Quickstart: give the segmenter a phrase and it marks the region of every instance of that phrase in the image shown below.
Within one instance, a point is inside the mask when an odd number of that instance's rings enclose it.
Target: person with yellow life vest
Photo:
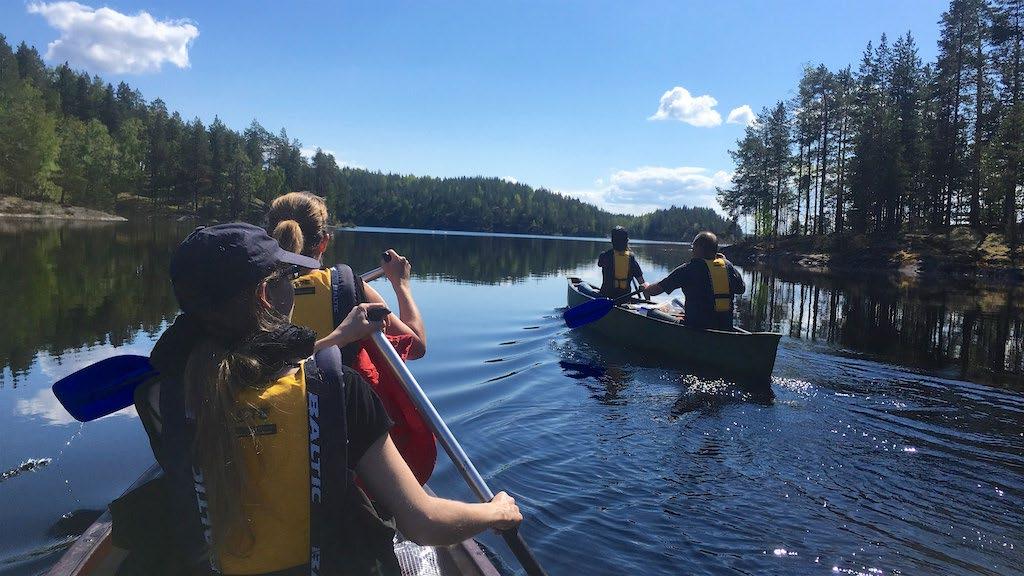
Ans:
[[[289,321],[295,297],[292,281],[296,268],[314,268],[318,261],[286,251],[260,227],[236,223],[198,228],[175,250],[169,271],[182,313],[155,346],[150,360],[160,373],[158,421],[161,433],[150,441],[167,480],[166,498],[177,517],[175,538],[165,545],[178,549],[170,573],[196,575],[400,575],[392,544],[394,528],[380,519],[377,508],[389,511],[403,535],[420,544],[448,545],[488,529],[508,529],[523,519],[513,499],[503,492],[485,504],[468,504],[427,495],[389,438],[391,420],[374,391],[355,371],[342,365],[338,345],[386,328],[383,322],[370,319],[381,304],[360,304],[325,338]],[[377,499],[374,507],[355,481],[355,473]]]
[[[713,233],[706,231],[697,234],[692,243],[693,257],[691,261],[676,268],[663,280],[649,285],[645,291],[648,297],[681,289],[685,297],[685,317],[683,323],[692,327],[704,329],[733,330],[734,295],[745,293],[745,284],[739,272],[718,250],[718,239]]]
[[[621,226],[616,226],[611,233],[612,249],[603,252],[598,259],[598,265],[602,270],[602,284],[600,290],[601,296],[613,299],[632,292],[631,283],[635,280],[642,289],[646,287],[642,271],[635,257],[629,249],[628,242],[628,231]]]
[[[374,388],[394,422],[391,432],[392,439],[421,484],[426,483],[435,467],[437,454],[434,436],[377,348],[357,335],[343,335],[340,341],[343,363],[355,369]],[[383,304],[384,300],[378,292],[365,283],[345,264],[303,270],[294,281],[295,301],[292,322],[310,328],[322,339],[334,331],[353,308],[365,303]],[[307,192],[292,192],[275,198],[268,213],[268,230],[284,249],[322,261],[330,241],[327,206],[322,198]],[[390,249],[382,266],[384,274],[392,284],[398,304],[399,314],[388,316],[386,335],[403,360],[420,358],[426,353],[426,331],[409,284],[411,263]]]

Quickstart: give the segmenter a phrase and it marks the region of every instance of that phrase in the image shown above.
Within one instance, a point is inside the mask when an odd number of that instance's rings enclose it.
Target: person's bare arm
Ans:
[[[381,303],[364,303],[354,307],[340,324],[328,335],[316,341],[314,347],[314,352],[332,346],[343,347],[351,343],[368,337],[376,331],[386,330],[388,319],[381,321],[371,321],[368,314],[373,309],[386,307]]]
[[[663,293],[664,291],[661,287],[660,283],[654,283],[652,284],[647,284],[644,291],[648,299],[652,297]]]
[[[410,335],[414,338],[408,354],[408,359],[417,359],[423,357],[426,351],[425,332],[417,309],[409,292],[408,299],[403,305],[403,298],[401,292],[396,288],[396,294],[399,305],[399,315],[392,313],[389,317],[388,327],[385,333],[395,335]],[[368,302],[372,303],[387,304],[382,296],[369,285],[365,285],[364,290]],[[413,325],[408,324],[405,319],[412,315]],[[422,336],[412,327],[417,325],[421,328]],[[412,312],[410,313],[409,306],[411,302]]]
[[[397,316],[393,314],[389,317],[389,324],[386,333],[394,335],[413,335],[413,341],[408,351],[408,358],[413,360],[423,357],[426,352],[426,333],[423,321],[412,295],[409,279],[411,272],[411,264],[408,259],[401,256],[391,249],[386,252],[391,256],[389,260],[382,262],[383,273],[391,282],[398,302],[399,312]],[[368,302],[379,303],[385,303],[384,299],[375,289],[368,285],[364,285],[364,292]]]
[[[399,530],[407,537],[418,544],[436,546],[455,544],[488,529],[507,529],[518,525],[522,520],[522,516],[513,499],[504,492],[498,493],[490,503],[472,504],[439,498],[427,494],[416,480],[395,446],[389,435],[385,434],[369,448],[357,465],[356,471],[376,500],[395,516]]]

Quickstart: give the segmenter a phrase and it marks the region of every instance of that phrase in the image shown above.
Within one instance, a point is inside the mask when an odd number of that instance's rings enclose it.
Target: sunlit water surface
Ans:
[[[770,389],[729,384],[565,327],[560,318],[568,273],[598,280],[593,264],[604,243],[578,240],[347,231],[338,234],[331,259],[348,261],[358,270],[373,268],[379,251],[392,246],[414,261],[414,292],[429,329],[429,353],[411,367],[492,487],[513,492],[528,517],[522,531],[551,574],[1006,574],[1018,572],[1024,560],[1024,404],[1021,389],[1021,315],[1015,290],[942,290],[875,279],[831,280],[780,277],[763,271],[744,272],[751,288],[739,306],[744,326],[785,332]],[[49,392],[53,381],[112,353],[146,353],[177,309],[165,274],[171,250],[189,228],[167,225],[40,226],[6,223],[0,231],[0,432],[0,574],[36,574],[44,570],[103,507],[153,462],[136,416],[128,411],[85,425],[72,421]],[[687,246],[639,244],[634,247],[650,281],[689,257]],[[430,485],[445,496],[471,497],[443,455]],[[514,571],[515,563],[499,539],[487,534],[482,540]]]

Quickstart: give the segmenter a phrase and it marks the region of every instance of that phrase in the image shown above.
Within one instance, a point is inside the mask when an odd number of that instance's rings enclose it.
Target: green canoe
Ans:
[[[706,369],[715,375],[748,383],[770,382],[781,334],[764,332],[752,333],[739,329],[732,331],[704,330],[687,327],[668,314],[656,312],[649,316],[648,312],[654,303],[637,302],[617,306],[601,319],[586,325],[587,328],[626,345],[652,351],[687,364]],[[579,278],[568,277],[568,305],[572,307],[593,299],[596,292]]]

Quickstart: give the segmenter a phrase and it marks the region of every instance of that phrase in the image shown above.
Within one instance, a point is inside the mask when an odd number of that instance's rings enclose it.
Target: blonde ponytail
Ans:
[[[299,223],[290,219],[279,222],[272,231],[272,235],[278,242],[283,249],[295,253],[304,253],[304,236]]]
[[[327,224],[328,212],[326,204],[322,198],[308,192],[292,192],[274,199],[267,216],[268,222],[268,230],[278,241],[284,249],[312,257],[320,256],[314,253],[328,234]]]

